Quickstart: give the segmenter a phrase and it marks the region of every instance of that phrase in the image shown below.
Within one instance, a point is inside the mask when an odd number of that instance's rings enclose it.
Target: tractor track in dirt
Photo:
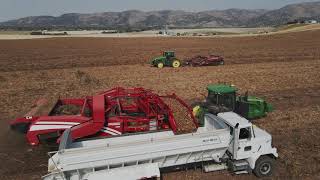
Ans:
[[[297,33],[258,37],[212,38],[132,38],[128,39],[104,38],[61,38],[30,40],[0,41],[0,136],[0,179],[38,179],[46,173],[48,157],[46,153],[48,149],[43,147],[31,148],[25,141],[24,136],[11,131],[8,126],[9,121],[26,113],[36,99],[44,97],[80,97],[97,93],[103,90],[118,86],[130,87],[142,86],[162,95],[174,92],[189,103],[196,99],[203,99],[201,95],[206,93],[206,86],[211,83],[225,82],[233,84],[239,87],[239,92],[244,93],[248,90],[250,94],[261,96],[274,105],[275,111],[267,117],[255,122],[273,135],[273,143],[279,150],[278,170],[273,179],[316,179],[320,177],[320,157],[319,153],[320,143],[319,123],[320,111],[320,38],[320,31],[310,31]],[[193,56],[199,53],[207,54],[211,52],[216,52],[226,58],[227,66],[197,67],[186,67],[178,69],[165,68],[160,70],[149,66],[148,61],[154,56],[159,55],[160,50],[172,49],[177,51],[177,55],[182,57]],[[198,169],[165,174],[163,180],[198,179],[256,179],[251,175],[231,176],[228,172],[203,173]]]

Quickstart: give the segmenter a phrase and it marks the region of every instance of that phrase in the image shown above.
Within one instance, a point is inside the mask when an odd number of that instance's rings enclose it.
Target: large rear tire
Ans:
[[[274,170],[274,159],[268,156],[261,156],[256,162],[255,169],[253,170],[254,174],[258,177],[267,177],[272,175]]]
[[[181,62],[177,59],[175,59],[174,61],[173,59],[172,66],[172,67],[177,68],[181,66]]]

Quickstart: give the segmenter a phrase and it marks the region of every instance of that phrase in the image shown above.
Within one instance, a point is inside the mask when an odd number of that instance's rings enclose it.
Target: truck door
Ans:
[[[251,157],[252,153],[253,146],[252,141],[253,136],[252,135],[252,131],[251,127],[247,127],[245,128],[241,128],[239,132],[238,150],[237,151],[237,159],[242,159],[246,158]]]

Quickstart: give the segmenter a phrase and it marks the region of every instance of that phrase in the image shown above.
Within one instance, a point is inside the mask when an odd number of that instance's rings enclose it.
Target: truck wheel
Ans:
[[[253,170],[254,174],[258,177],[264,177],[271,176],[273,174],[274,166],[274,159],[270,158],[272,157],[265,156],[261,156],[256,162],[255,169]]]
[[[220,65],[224,65],[224,61],[222,61],[221,60]]]
[[[165,65],[161,62],[157,64],[158,69],[159,68],[163,68],[164,66]]]
[[[181,66],[181,64],[179,60],[174,60],[172,63],[172,67],[177,68]]]

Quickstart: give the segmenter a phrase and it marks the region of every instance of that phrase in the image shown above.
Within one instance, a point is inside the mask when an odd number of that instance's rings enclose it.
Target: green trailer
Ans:
[[[268,103],[263,99],[258,97],[253,96],[249,96],[248,94],[237,96],[238,89],[234,86],[223,84],[216,84],[214,85],[209,85],[207,88],[208,92],[208,96],[206,98],[204,102],[194,104],[193,107],[194,114],[198,117],[202,115],[206,112],[211,112],[209,113],[217,114],[221,112],[226,112],[231,111],[235,112],[244,117],[251,120],[258,119],[266,116],[268,112],[274,111],[272,105]]]
[[[175,57],[175,52],[173,51],[166,51],[161,55],[163,56],[157,57],[151,60],[151,64],[156,67],[161,68],[163,68],[165,66],[177,68],[181,66],[181,61],[179,59]]]

